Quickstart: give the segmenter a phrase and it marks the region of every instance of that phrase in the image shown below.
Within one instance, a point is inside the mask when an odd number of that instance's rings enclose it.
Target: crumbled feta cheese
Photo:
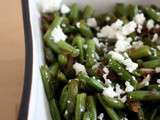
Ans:
[[[83,47],[85,49],[87,49],[88,46],[86,45],[88,44],[84,44]]]
[[[64,41],[68,38],[67,37],[63,32],[60,26],[57,26],[56,29],[55,27],[51,33],[51,37],[49,37],[53,40],[55,41],[53,42],[59,42],[60,40]]]
[[[62,5],[60,10],[62,14],[66,14],[70,12],[70,8],[66,5],[64,4]]]
[[[128,120],[128,118],[124,117],[120,120]]]
[[[151,75],[149,73],[143,80],[141,83],[143,85],[148,86],[151,78]]]
[[[76,25],[77,28],[80,28],[80,22],[77,22]]]
[[[157,83],[160,84],[160,79],[157,79]]]
[[[153,36],[152,40],[150,41],[154,42],[158,40],[158,34],[156,32]]]
[[[160,73],[160,67],[156,67],[155,70],[156,73]]]
[[[118,39],[115,45],[115,51],[119,52],[123,52],[130,48],[131,48],[131,47],[130,43],[132,39],[127,39],[123,40],[119,39],[119,41]]]
[[[107,54],[109,54],[113,57],[112,58],[120,62],[123,62],[124,61],[124,57],[119,53],[117,52],[111,51]]]
[[[139,33],[143,32],[142,31],[143,26],[142,25],[138,25],[137,32]]]
[[[154,27],[154,21],[151,19],[147,21],[147,25],[146,25],[149,31],[151,29]]]
[[[132,47],[136,49],[137,49],[143,46],[145,44],[141,41],[134,41],[136,42],[132,42]]]
[[[157,49],[160,50],[160,45],[159,46],[158,44]]]
[[[126,92],[122,89],[121,89],[119,84],[117,83],[115,86],[115,90],[118,96],[120,97],[120,95],[125,93]]]
[[[85,66],[81,64],[76,62],[77,63],[73,64],[73,69],[75,70],[76,74],[79,74],[81,71],[83,74],[87,74]]]
[[[99,62],[94,65],[92,67],[93,70],[99,67],[100,63]]]
[[[139,25],[143,25],[146,19],[143,13],[139,13],[134,16],[134,21]]]
[[[109,71],[107,67],[104,67],[103,70],[105,73],[106,74],[108,75],[109,73]]]
[[[63,27],[66,27],[66,24],[64,23],[63,22],[61,26]]]
[[[41,8],[42,12],[52,12],[59,9],[60,7],[60,3],[61,5],[62,0],[40,0],[40,3],[39,1],[40,5],[39,3],[40,7]]]
[[[87,20],[87,24],[89,27],[93,27],[93,28],[97,27],[97,22],[95,18],[88,18]]]
[[[128,58],[124,60],[123,63],[126,67],[126,69],[130,72],[132,72],[138,68],[138,64],[134,62],[129,58]]]
[[[131,92],[135,89],[134,88],[130,83],[131,82],[126,81],[125,84],[126,86],[125,91],[127,92]]]
[[[156,29],[159,29],[160,27],[159,23],[158,25],[157,23],[155,26]]]
[[[100,31],[101,32],[96,35],[101,38],[106,37],[110,38],[108,39],[112,39],[116,38],[116,34],[117,30],[116,30],[110,26],[107,25],[103,27]]]
[[[122,28],[123,22],[122,20],[118,19],[116,22],[112,23],[111,27],[117,30],[120,30]]]
[[[96,37],[94,37],[93,40],[98,48],[99,47],[100,47],[99,39]]]
[[[128,35],[134,32],[137,26],[135,22],[133,21],[130,22],[126,24],[122,27],[122,32],[124,35]]]
[[[107,16],[106,19],[107,22],[111,20],[110,16]]]
[[[105,85],[108,85],[112,83],[110,79],[107,79],[107,75],[105,74],[104,73],[103,77],[105,81]]]
[[[111,97],[112,98],[118,95],[117,94],[113,89],[115,89],[111,86],[107,87],[109,88],[104,88],[103,93],[101,93],[105,96]]]
[[[127,96],[126,95],[120,98],[118,98],[121,102],[125,103],[127,100]]]
[[[70,103],[72,102],[69,100],[67,100],[68,105]]]
[[[104,116],[104,113],[99,113],[101,114],[97,117],[98,119],[99,120],[103,120]]]

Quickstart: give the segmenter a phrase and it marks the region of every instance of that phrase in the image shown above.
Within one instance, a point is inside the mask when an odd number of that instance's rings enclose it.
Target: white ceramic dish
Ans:
[[[40,67],[44,62],[43,48],[43,44],[41,39],[40,20],[40,14],[38,5],[40,0],[22,0],[23,13],[24,19],[25,38],[26,46],[26,60],[25,77],[23,94],[22,98],[22,102],[19,114],[19,120],[51,120],[51,117],[49,111],[48,104],[44,90],[39,69]],[[102,13],[108,10],[113,7],[114,4],[118,2],[122,2],[128,4],[128,3],[137,4],[144,4],[142,5],[151,4],[160,5],[160,0],[65,0],[62,2],[68,5],[69,5],[74,2],[75,2],[82,8],[87,4],[91,5],[96,8],[96,13]]]

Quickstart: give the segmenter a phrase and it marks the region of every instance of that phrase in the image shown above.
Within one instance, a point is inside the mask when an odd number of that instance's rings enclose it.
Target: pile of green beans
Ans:
[[[40,70],[44,87],[50,108],[50,112],[53,120],[95,120],[100,119],[99,114],[104,114],[103,120],[128,120],[144,120],[160,120],[160,82],[158,85],[157,81],[160,77],[160,48],[158,40],[156,42],[151,40],[151,39],[156,32],[160,36],[160,27],[154,27],[150,30],[147,30],[147,20],[152,19],[156,24],[160,24],[160,11],[157,7],[153,6],[127,5],[120,3],[116,4],[113,9],[113,13],[107,12],[103,14],[97,15],[94,14],[95,10],[92,6],[87,5],[84,10],[80,10],[77,4],[73,3],[70,7],[70,13],[63,14],[59,11],[55,11],[52,13],[46,13],[42,15],[42,30],[45,60],[46,64],[41,66]],[[99,40],[103,45],[99,47],[93,38],[97,37],[97,33],[106,25],[110,25],[119,19],[126,23],[132,21],[137,13],[143,13],[146,19],[146,21],[143,26],[141,33],[135,32],[127,36],[134,38],[138,36],[143,45],[137,48],[130,48],[125,51],[130,59],[134,62],[138,64],[138,68],[134,72],[129,72],[121,62],[113,58],[108,52],[113,51],[114,51],[115,41],[114,39],[107,39],[107,44],[105,45],[106,39],[100,37]],[[122,102],[118,97],[114,97],[108,96],[103,93],[105,88],[119,84],[122,89],[125,90],[125,82],[127,81],[132,85],[134,89],[133,91],[123,93],[120,97],[126,96],[126,101]],[[56,42],[51,38],[52,31],[59,26],[67,37],[67,39]],[[76,63],[83,64],[86,70],[85,72],[81,71],[78,74],[72,66]],[[97,22],[97,27],[90,27],[87,23],[88,18],[94,18]],[[105,74],[104,67],[107,67],[109,71],[107,78],[111,80],[111,84],[106,83],[103,75]],[[151,77],[148,86],[143,83],[147,75]],[[102,49],[107,46],[109,47],[107,52]],[[149,42],[145,42],[147,38]],[[106,18],[111,18],[107,20]],[[94,66],[98,64],[98,66]]]

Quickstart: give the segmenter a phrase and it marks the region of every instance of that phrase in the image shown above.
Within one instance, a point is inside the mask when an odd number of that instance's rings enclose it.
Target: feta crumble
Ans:
[[[157,83],[160,84],[160,79],[157,79]]]
[[[148,86],[151,78],[151,75],[149,73],[143,80],[141,83],[143,85]]]
[[[99,39],[96,37],[94,37],[93,40],[98,48],[99,47],[100,47]]]
[[[134,41],[136,42],[132,42],[132,47],[136,49],[137,49],[143,46],[145,44],[141,41]]]
[[[77,63],[73,64],[73,68],[75,71],[77,76],[81,71],[83,74],[87,74],[85,66],[81,64],[76,62]]]
[[[128,35],[134,32],[137,26],[135,22],[133,21],[130,22],[126,24],[122,27],[122,32],[124,35]]]
[[[125,103],[127,100],[127,96],[126,95],[120,98],[118,98],[121,102]]]
[[[88,18],[87,20],[87,24],[89,27],[93,27],[93,28],[97,27],[97,22],[95,18]]]
[[[77,28],[80,28],[80,22],[77,22],[76,25]]]
[[[123,63],[126,67],[126,69],[130,72],[132,72],[138,68],[138,64],[134,62],[129,58],[128,58],[124,60]]]
[[[106,19],[107,22],[111,20],[110,16],[107,16]]]
[[[60,40],[64,41],[68,38],[67,37],[63,32],[60,26],[56,26],[58,27],[54,28],[52,32],[51,31],[51,35],[50,39],[54,40],[54,42],[59,42]]]
[[[105,96],[107,96],[112,98],[118,95],[117,94],[113,89],[115,89],[111,86],[107,87],[109,88],[104,88],[103,92],[101,93]]]
[[[146,25],[149,31],[151,29],[154,27],[154,21],[151,19],[147,21],[147,25]]]
[[[160,73],[160,67],[156,67],[155,70],[156,73]]]
[[[61,0],[40,0],[39,4],[40,3],[39,5],[42,12],[44,13],[48,12],[52,12],[56,10],[59,10],[61,2],[63,1]]]
[[[135,89],[134,88],[130,83],[131,82],[126,81],[125,84],[126,86],[125,91],[127,92],[131,92]]]
[[[104,113],[99,113],[101,114],[97,117],[98,119],[99,120],[103,120],[104,116]]]
[[[120,62],[123,62],[124,58],[120,53],[113,51],[111,51],[107,54],[109,54],[113,57],[112,58]]]
[[[119,84],[117,83],[115,86],[115,90],[118,96],[120,97],[120,95],[125,93],[126,92],[122,89],[121,89]]]
[[[152,40],[150,41],[154,42],[158,40],[158,34],[156,32],[153,36]]]
[[[66,14],[70,12],[70,8],[66,5],[64,3],[61,7],[60,11],[62,14]]]
[[[112,23],[111,27],[117,30],[120,30],[122,28],[123,22],[123,21],[119,19],[117,20],[115,21],[117,22]]]
[[[143,25],[146,19],[143,13],[139,13],[134,16],[134,21],[139,25]]]

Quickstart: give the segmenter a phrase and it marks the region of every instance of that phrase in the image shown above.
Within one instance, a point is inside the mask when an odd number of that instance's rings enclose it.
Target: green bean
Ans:
[[[150,47],[145,45],[141,47],[136,49],[132,48],[129,50],[128,51],[128,55],[133,59],[137,59],[149,56],[150,55],[151,55]]]
[[[108,66],[121,77],[122,80],[129,81],[136,89],[136,86],[137,82],[129,72],[123,68],[121,64],[120,64],[115,60],[111,58],[109,60]]]
[[[74,24],[79,18],[79,11],[78,7],[76,3],[75,3],[71,5],[71,9],[69,17],[70,21],[72,21]]]
[[[47,66],[48,65],[45,65],[41,66],[40,70],[42,77],[42,79],[43,83],[47,98],[48,98],[48,100],[52,99],[53,95],[53,93],[51,89],[50,83],[51,79],[51,75]]]
[[[109,117],[110,117],[111,120],[120,120],[120,118],[116,112],[115,112],[113,108],[107,106],[103,100],[99,95],[98,98],[98,99],[100,103],[101,103]]]
[[[143,62],[142,66],[146,68],[152,68],[159,67],[160,65],[160,59],[154,59],[156,60],[152,60],[144,62]]]
[[[115,7],[115,11],[114,12],[117,17],[121,17],[126,16],[127,12],[126,14],[127,10],[125,4],[121,3],[117,3]]]
[[[68,94],[68,86],[66,85],[63,89],[61,93],[60,99],[59,103],[61,112],[63,113],[67,106]]]
[[[62,20],[62,18],[58,16],[57,15],[49,27],[47,31],[44,36],[44,40],[46,40],[50,39],[51,33],[55,27],[59,26],[61,24]]]
[[[83,64],[84,60],[84,50],[83,46],[85,41],[84,38],[79,35],[78,35],[74,38],[73,42],[75,42],[72,44],[76,44],[78,48],[80,51],[80,56],[79,54],[80,60]]]
[[[77,28],[74,26],[71,25],[64,27],[63,31],[64,29],[64,33],[68,33],[66,34],[73,33],[78,33],[79,32]]]
[[[127,12],[128,14],[127,15],[130,20],[132,20],[134,16],[138,13],[138,6],[136,5],[130,5],[132,4],[128,5]]]
[[[138,111],[138,120],[145,120],[144,116],[144,112],[141,106],[140,107]]]
[[[150,7],[144,7],[144,11],[148,16],[149,17],[154,20],[158,22],[160,22],[160,16],[155,9],[154,9]]]
[[[153,89],[160,91],[160,85],[158,84],[152,84],[147,87],[149,90],[155,90]]]
[[[57,80],[62,81],[64,81],[64,83],[67,79],[64,73],[59,70],[57,74]]]
[[[64,54],[59,54],[58,57],[58,62],[60,65],[64,65],[67,64],[67,56],[63,55]]]
[[[86,106],[85,107],[86,99],[86,93],[80,93],[82,94],[78,94],[76,98],[76,102],[75,115],[75,120],[81,120],[83,117],[83,113],[85,112]]]
[[[106,96],[103,95],[99,97],[103,97],[102,98],[104,102],[104,104],[105,102],[107,106],[117,109],[121,109],[125,108],[124,102],[123,104],[120,100],[116,99],[118,98],[113,98]]]
[[[83,14],[83,18],[86,19],[87,19],[93,16],[94,12],[94,11],[93,7],[92,7],[88,5],[84,8]]]
[[[59,110],[57,104],[56,106],[56,102],[54,98],[52,98],[49,102],[50,109],[51,115],[53,120],[61,120],[61,118]]]
[[[65,54],[69,54],[73,57],[77,57],[79,54],[79,50],[73,47],[73,46],[66,42],[61,40],[62,41],[57,42],[58,47],[62,50],[61,52]]]
[[[53,78],[55,78],[58,72],[59,67],[58,63],[54,63],[50,68],[50,72]]]
[[[46,62],[51,63],[53,63],[55,61],[55,57],[53,53],[50,48],[44,48],[45,58],[46,58]]]
[[[87,40],[87,44],[86,57],[86,66],[88,67],[92,67],[96,62],[95,55],[94,57],[96,47],[95,42],[91,39],[92,40]]]
[[[78,93],[78,81],[76,80],[70,80],[70,82],[68,84],[68,96],[67,109],[66,109],[68,113],[69,114],[65,115],[65,118],[70,119],[71,118],[75,108],[76,98],[76,97]]]
[[[87,96],[87,106],[90,120],[97,120],[97,113],[95,100],[93,96]]]
[[[91,78],[90,79],[87,75],[81,74],[79,74],[79,77],[78,77],[80,81],[81,81],[86,85],[92,88],[93,88],[99,92],[102,92],[104,87],[105,87],[102,82],[99,81],[95,79]]]
[[[79,24],[81,25],[78,26],[79,30],[79,31],[84,37],[91,38],[93,37],[93,34],[91,30],[82,19]]]
[[[90,112],[85,112],[83,116],[83,120],[90,120],[89,113]]]
[[[140,91],[135,91],[128,93],[129,98],[136,100],[143,101],[157,100],[160,100],[160,92],[158,91],[146,91],[140,90],[142,91],[138,90]]]
[[[62,53],[61,52],[61,49],[57,46],[55,42],[49,39],[46,39],[45,42],[46,45],[54,52],[58,54]]]

